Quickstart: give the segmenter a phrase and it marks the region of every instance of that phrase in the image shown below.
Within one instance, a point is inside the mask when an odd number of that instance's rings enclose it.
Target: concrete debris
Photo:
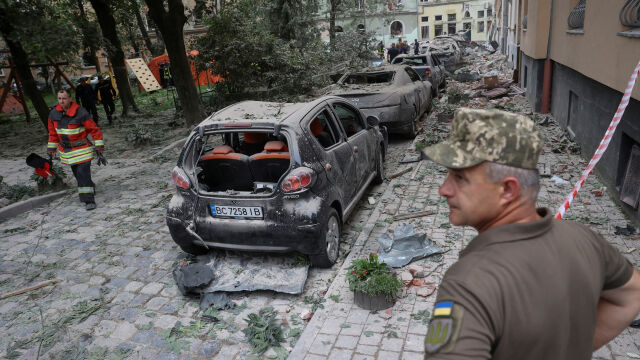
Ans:
[[[555,175],[550,179],[556,184],[569,184],[569,181],[567,181]]]
[[[405,271],[400,274],[400,280],[406,285],[407,285],[412,282],[413,278],[412,274],[410,272],[406,271]]]
[[[379,260],[392,267],[397,268],[404,266],[415,260],[443,252],[442,249],[428,240],[425,234],[418,234],[414,231],[413,224],[399,226],[394,229],[393,240],[386,232],[376,239],[382,248],[382,250],[379,254]]]
[[[386,320],[390,319],[392,316],[392,308],[391,308],[384,310],[379,313],[379,317]]]
[[[509,92],[509,90],[504,88],[499,87],[485,92],[482,95],[490,99],[492,99],[504,96]]]
[[[413,275],[414,279],[419,278],[424,278],[425,276],[424,268],[416,266],[410,265],[408,271]]]
[[[313,317],[314,313],[309,311],[302,314],[301,314],[300,318],[305,321],[308,321]]]
[[[197,294],[214,279],[214,271],[205,264],[197,263],[193,263],[195,264],[179,265],[173,270],[173,277],[177,285],[179,290],[184,297],[190,294]]]
[[[203,310],[213,307],[220,310],[232,309],[236,304],[232,300],[228,293],[224,292],[213,292],[209,293],[202,293],[200,300],[200,308]]]
[[[480,74],[476,71],[470,71],[462,69],[459,69],[454,72],[454,79],[457,81],[465,83],[469,82],[473,82],[477,81],[481,79]]]
[[[436,288],[435,284],[431,283],[423,285],[417,289],[416,294],[417,296],[426,297],[430,296],[431,295],[435,292]]]
[[[370,205],[374,205],[375,203],[375,199],[372,197],[368,197],[368,202]]]

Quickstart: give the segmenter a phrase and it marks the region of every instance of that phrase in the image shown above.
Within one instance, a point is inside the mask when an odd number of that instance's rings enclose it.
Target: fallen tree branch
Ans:
[[[393,174],[389,176],[388,175],[388,179],[393,179],[400,176],[413,170],[413,166],[406,168],[397,173]]]
[[[403,220],[413,218],[421,217],[435,214],[435,212],[433,211],[422,211],[418,212],[395,215],[393,218],[394,221],[399,220]]]
[[[60,279],[51,279],[53,280],[48,280],[34,285],[17,290],[4,294],[0,297],[0,299],[4,299],[10,297],[28,292],[47,286],[57,283],[61,281]]]

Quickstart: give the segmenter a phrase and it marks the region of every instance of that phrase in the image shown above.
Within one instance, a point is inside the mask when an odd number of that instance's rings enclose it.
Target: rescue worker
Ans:
[[[91,113],[96,124],[98,123],[98,115],[96,105],[96,99],[97,101],[96,93],[91,85],[87,83],[86,77],[80,78],[80,84],[76,88],[76,94],[75,98],[77,103],[82,105],[85,109]]]
[[[568,359],[591,359],[593,351],[610,341],[629,325],[640,310],[640,274],[609,242],[586,226],[572,221],[557,220],[549,209],[536,207],[539,182],[537,163],[543,142],[533,121],[526,117],[496,110],[479,110],[462,108],[455,113],[450,139],[423,150],[425,156],[448,168],[448,175],[438,192],[448,200],[450,223],[457,226],[468,225],[474,227],[479,233],[460,253],[459,260],[448,269],[441,283],[425,340],[425,359],[507,359],[511,360]]]
[[[95,145],[95,151],[104,152],[104,145],[102,132],[86,110],[71,100],[71,95],[67,89],[58,91],[58,104],[50,111],[48,122],[49,139],[48,144],[48,153],[53,156],[58,154],[62,163],[70,165],[77,182],[80,201],[84,202],[87,210],[92,210],[96,208],[94,196],[95,186],[92,181],[90,167]],[[93,139],[93,145],[88,138],[89,133]]]
[[[100,101],[104,108],[109,124],[112,125],[112,115],[115,111],[115,106],[113,98],[117,95],[115,90],[112,85],[110,81],[105,80],[101,74],[98,78],[97,91],[100,97]]]

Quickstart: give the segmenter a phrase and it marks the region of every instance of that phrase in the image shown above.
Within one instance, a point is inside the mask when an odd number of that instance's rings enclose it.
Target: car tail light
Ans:
[[[315,182],[316,177],[315,173],[312,169],[305,167],[300,167],[293,169],[290,173],[286,175],[281,185],[282,190],[286,192],[293,192],[303,190],[312,187]]]
[[[425,70],[425,71],[424,75],[428,77],[431,76],[431,70],[428,66]]]
[[[190,187],[190,182],[188,177],[184,171],[180,168],[176,166],[173,170],[172,172],[172,176],[173,182],[177,187],[185,189],[189,189]]]

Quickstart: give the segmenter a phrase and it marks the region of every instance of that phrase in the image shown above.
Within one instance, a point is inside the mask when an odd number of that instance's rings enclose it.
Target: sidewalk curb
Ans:
[[[381,200],[387,198],[392,195],[395,182],[402,180],[402,175],[389,181],[386,188],[360,234],[353,245],[349,254],[338,271],[330,286],[324,295],[323,299],[327,302],[329,296],[333,293],[337,293],[339,288],[343,285],[346,270],[350,265],[352,261],[361,256],[362,250],[382,212],[385,205]],[[302,359],[308,353],[327,316],[327,308],[322,308],[315,312],[313,316],[298,339],[295,346],[287,358],[293,360]],[[423,138],[419,135],[410,143],[409,148],[413,149],[417,140]]]
[[[26,200],[11,204],[5,207],[0,209],[0,220],[3,220],[11,218],[23,213],[31,210],[47,203],[57,199],[67,194],[72,192],[72,190],[63,190],[61,191],[44,195],[33,197]]]

